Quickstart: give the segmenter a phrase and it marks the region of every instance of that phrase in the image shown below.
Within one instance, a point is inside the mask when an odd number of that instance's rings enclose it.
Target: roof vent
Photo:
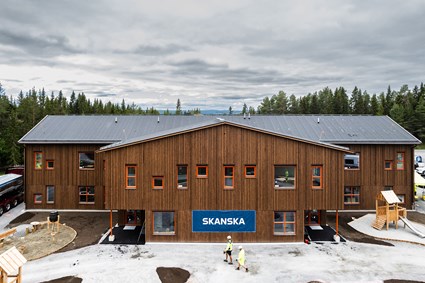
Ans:
[[[246,119],[246,113],[244,113],[243,118],[244,119]]]
[[[320,122],[320,117],[318,117],[317,120],[317,124],[321,123]]]
[[[157,122],[158,123],[160,123],[160,117],[158,115]]]
[[[113,122],[117,123],[118,122],[118,118],[116,117],[115,116],[115,121]]]
[[[250,119],[250,112],[248,115],[248,119]]]

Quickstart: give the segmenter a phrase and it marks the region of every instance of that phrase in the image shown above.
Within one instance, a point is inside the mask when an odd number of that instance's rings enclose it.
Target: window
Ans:
[[[162,176],[153,176],[152,181],[152,188],[155,189],[163,189],[164,187],[164,177]]]
[[[46,169],[50,170],[54,169],[54,160],[46,160]]]
[[[34,204],[42,204],[42,194],[34,194]]]
[[[274,187],[278,189],[294,189],[295,187],[295,166],[275,166],[274,169]]]
[[[399,153],[401,152],[397,153],[397,160],[396,169],[399,170],[404,170],[404,161],[405,161],[404,157],[404,153]]]
[[[137,176],[136,174],[137,170],[137,166],[133,165],[126,165],[126,188],[129,189],[134,189],[136,188],[137,180]]]
[[[82,204],[94,204],[95,200],[95,190],[94,186],[80,186],[79,189],[79,203]]]
[[[323,184],[322,180],[323,174],[323,167],[321,166],[312,166],[312,188],[315,189],[323,189]]]
[[[399,199],[401,203],[401,204],[405,204],[405,195],[403,194],[397,194],[397,196]]]
[[[175,212],[153,212],[153,234],[156,235],[175,235]]]
[[[207,178],[208,176],[208,166],[206,165],[198,165],[196,168],[197,174],[197,178]]]
[[[344,188],[344,204],[359,204],[360,202],[360,187],[353,186],[349,186]]]
[[[126,223],[124,224],[131,226],[135,226],[139,223],[141,223],[141,218],[140,211],[136,210],[127,210],[126,213]]]
[[[386,191],[393,190],[393,187],[391,186],[384,186],[384,190]]]
[[[385,170],[392,170],[393,162],[392,160],[385,160],[384,167]]]
[[[224,188],[227,189],[233,189],[234,187],[234,166],[224,166]]]
[[[53,204],[55,199],[55,187],[53,186],[46,186],[46,203]]]
[[[256,166],[254,165],[246,165],[245,168],[245,177],[248,178],[256,178]]]
[[[295,213],[294,211],[276,211],[278,212],[274,212],[274,235],[295,235],[295,231],[296,231],[295,227],[296,222]]]
[[[178,165],[177,168],[177,188],[180,189],[186,189],[188,188],[188,184],[187,165]]]
[[[43,153],[39,151],[40,152],[34,152],[34,167],[36,170],[40,170],[42,169]]]
[[[354,154],[346,154],[344,157],[344,168],[350,170],[359,170],[360,168],[359,160],[360,158],[360,154],[358,153]]]
[[[92,152],[85,152],[83,153],[79,153],[79,168],[82,169],[94,169],[94,153]]]

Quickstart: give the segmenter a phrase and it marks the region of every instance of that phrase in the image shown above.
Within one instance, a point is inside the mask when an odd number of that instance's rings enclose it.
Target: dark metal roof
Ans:
[[[219,119],[253,128],[288,136],[311,141],[343,145],[354,144],[420,144],[420,141],[387,116],[323,115],[293,115],[271,116],[258,116],[254,115],[250,117],[236,116],[142,116],[109,116],[47,116],[24,136],[19,142],[25,144],[50,144],[54,143],[77,144],[99,144],[106,145],[117,142],[126,143],[153,136],[172,134],[203,125],[208,125],[219,122]]]

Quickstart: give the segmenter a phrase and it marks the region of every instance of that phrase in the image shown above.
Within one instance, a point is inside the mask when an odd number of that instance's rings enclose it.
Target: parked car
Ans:
[[[420,175],[425,176],[425,166],[420,166],[422,167],[417,167],[416,170]]]

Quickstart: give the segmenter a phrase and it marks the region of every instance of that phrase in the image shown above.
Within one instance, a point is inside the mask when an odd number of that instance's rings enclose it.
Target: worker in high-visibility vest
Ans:
[[[237,258],[238,263],[238,267],[235,269],[238,270],[242,267],[245,268],[245,271],[248,272],[248,268],[245,265],[245,260],[246,262],[245,255],[245,251],[242,246],[239,246],[238,249],[239,249],[238,260]]]
[[[231,236],[227,236],[227,242],[225,250],[223,252],[226,256],[227,257],[223,260],[226,262],[228,262],[228,264],[233,264],[232,258],[232,254],[233,244]],[[229,258],[229,262],[228,260]]]

